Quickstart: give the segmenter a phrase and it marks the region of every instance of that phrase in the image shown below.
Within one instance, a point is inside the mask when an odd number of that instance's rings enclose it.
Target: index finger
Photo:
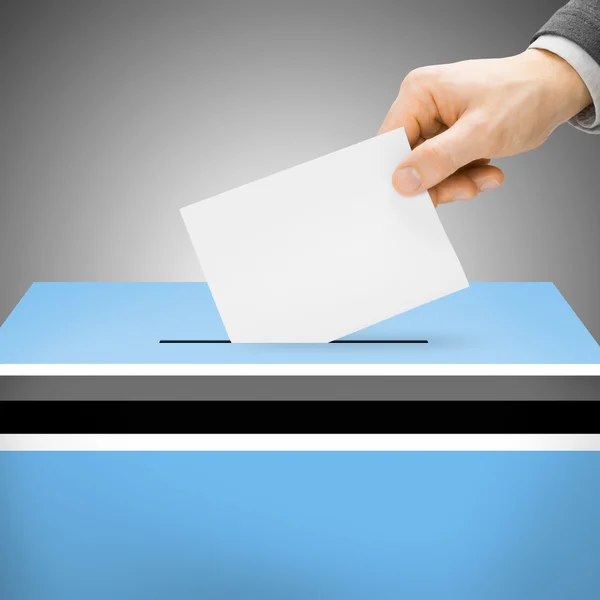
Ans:
[[[421,130],[418,119],[414,113],[409,107],[407,98],[402,98],[402,91],[396,99],[389,110],[379,130],[377,136],[399,128],[404,128],[412,149],[415,147],[421,135]]]

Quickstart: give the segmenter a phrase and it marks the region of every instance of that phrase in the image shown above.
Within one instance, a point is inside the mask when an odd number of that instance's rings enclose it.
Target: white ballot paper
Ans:
[[[411,150],[403,129],[398,129],[183,208],[181,213],[228,336],[232,343],[326,343],[467,287],[468,281],[427,193],[405,198],[394,190],[391,180],[395,167]]]

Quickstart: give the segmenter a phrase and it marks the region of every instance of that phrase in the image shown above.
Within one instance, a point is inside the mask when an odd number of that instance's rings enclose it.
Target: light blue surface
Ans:
[[[600,597],[600,453],[507,452],[291,453],[32,452],[0,454],[0,597],[4,600],[596,600]]]
[[[429,344],[254,344],[182,345],[158,344],[160,339],[228,339],[208,288],[205,283],[36,283],[31,287],[0,330],[0,363],[102,363],[107,364],[181,363],[272,364],[399,363],[530,364],[551,363],[600,364],[600,348],[552,283],[472,283],[469,288],[413,310],[349,336],[355,339],[427,339]]]

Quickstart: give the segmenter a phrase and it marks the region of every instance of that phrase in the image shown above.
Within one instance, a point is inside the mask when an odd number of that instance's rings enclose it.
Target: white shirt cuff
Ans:
[[[541,36],[531,44],[529,48],[543,49],[558,55],[575,69],[587,87],[592,97],[592,103],[571,119],[569,123],[578,129],[590,133],[600,134],[600,65],[584,50],[572,41],[560,36],[547,34]]]

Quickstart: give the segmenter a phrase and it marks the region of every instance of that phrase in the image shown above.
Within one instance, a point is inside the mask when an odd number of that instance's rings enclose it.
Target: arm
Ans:
[[[557,11],[539,31],[533,36],[532,43],[542,36],[549,35],[559,36],[569,40],[584,50],[596,63],[600,64],[600,2],[596,0],[570,0],[567,4]]]
[[[535,34],[529,47],[548,50],[561,57],[576,70],[590,91],[593,102],[568,121],[570,125],[589,133],[600,133],[600,2],[596,0],[572,0],[554,14],[544,26]]]

